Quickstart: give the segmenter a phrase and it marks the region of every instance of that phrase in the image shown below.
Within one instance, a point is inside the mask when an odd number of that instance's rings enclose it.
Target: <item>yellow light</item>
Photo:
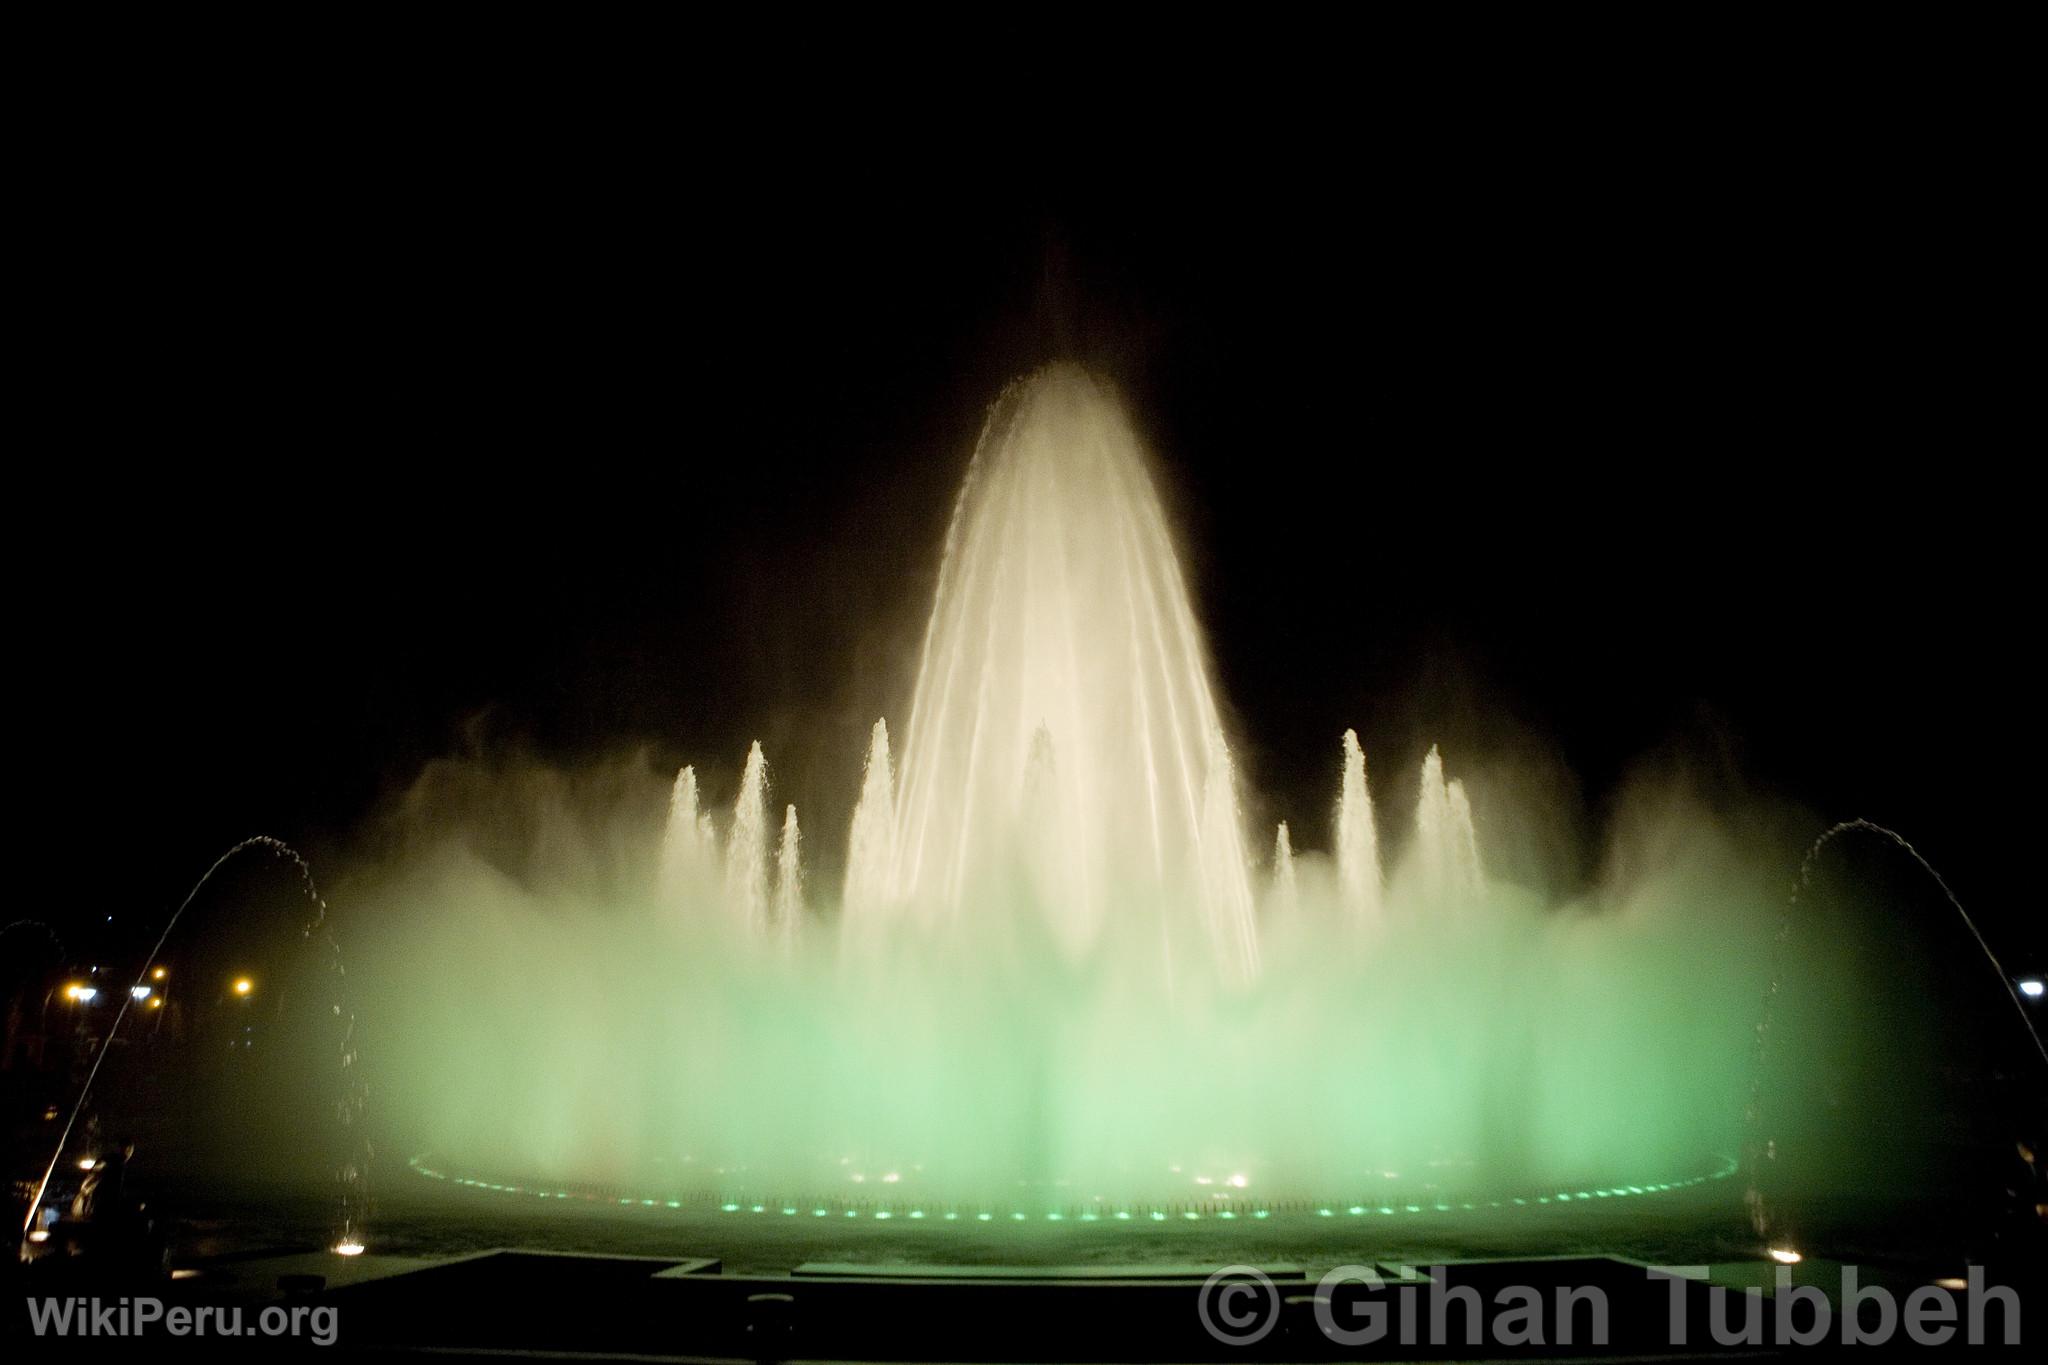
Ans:
[[[1950,1276],[1936,1279],[1933,1284],[1946,1290],[1959,1291],[1968,1289],[1968,1281],[1961,1277]]]
[[[91,1171],[97,1166],[97,1160],[93,1157],[87,1156],[79,1159],[77,1163],[78,1168],[85,1171]]]
[[[50,1236],[48,1230],[39,1228],[29,1232],[27,1240],[32,1243],[42,1243],[47,1242]]]
[[[201,1273],[198,1269],[190,1268],[178,1268],[171,1271],[171,1279],[176,1280],[186,1280],[199,1277]]]
[[[242,996],[248,996],[253,988],[253,983],[249,978],[244,977],[233,980],[232,988],[235,994]]]
[[[350,1240],[345,1240],[338,1243],[333,1249],[336,1254],[347,1257],[357,1256],[364,1252],[366,1246],[358,1241]]]
[[[167,975],[167,969],[161,966],[157,966],[152,971],[151,975],[153,980],[161,981],[165,979]]]
[[[1800,1263],[1803,1259],[1802,1254],[1789,1248],[1771,1248],[1768,1253],[1772,1259],[1784,1265],[1792,1265]]]
[[[160,995],[149,999],[149,1007],[153,1009],[162,1007],[163,1001]]]
[[[66,998],[75,1001],[89,1001],[96,997],[97,989],[87,984],[74,982],[66,985],[64,992]]]

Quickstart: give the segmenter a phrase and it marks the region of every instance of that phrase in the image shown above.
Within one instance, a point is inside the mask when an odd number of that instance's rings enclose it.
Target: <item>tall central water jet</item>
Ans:
[[[850,931],[906,920],[926,925],[1004,902],[1020,865],[1057,940],[1072,953],[1086,952],[1121,906],[1136,902],[1179,907],[1160,928],[1172,957],[1208,954],[1231,976],[1248,976],[1257,966],[1251,899],[1236,793],[1199,629],[1139,438],[1112,392],[1082,371],[1063,364],[1013,385],[992,408],[948,530],[936,600],[925,637],[896,795],[870,771],[848,872]],[[880,814],[869,803],[893,799],[892,838],[875,837]]]

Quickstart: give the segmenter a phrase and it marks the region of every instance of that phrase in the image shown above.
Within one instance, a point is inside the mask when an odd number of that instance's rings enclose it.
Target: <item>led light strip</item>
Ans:
[[[1714,1171],[1667,1181],[1572,1190],[1481,1201],[1322,1203],[1292,1200],[1263,1206],[1220,1207],[1212,1199],[1199,1208],[1147,1205],[1111,1209],[1073,1208],[1040,1213],[962,1206],[928,1209],[908,1203],[879,1207],[836,1200],[791,1202],[710,1196],[652,1198],[501,1183],[453,1174],[428,1165],[428,1153],[411,1158],[408,1166],[423,1177],[492,1192],[631,1207],[704,1210],[714,1207],[721,1213],[852,1219],[995,1223],[1134,1222],[1266,1220],[1278,1214],[1322,1217],[1400,1217],[1560,1205],[1605,1199],[1638,1197],[1675,1192],[1731,1177],[1739,1168],[1738,1160],[1723,1155]]]

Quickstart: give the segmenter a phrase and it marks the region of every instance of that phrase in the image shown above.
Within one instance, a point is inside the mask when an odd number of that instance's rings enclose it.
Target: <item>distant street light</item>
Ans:
[[[253,983],[248,977],[241,977],[234,980],[232,984],[232,990],[237,996],[246,997],[252,993]]]
[[[2048,986],[2039,978],[2026,978],[2018,981],[2018,988],[2022,995],[2030,999],[2041,999],[2048,990]]]

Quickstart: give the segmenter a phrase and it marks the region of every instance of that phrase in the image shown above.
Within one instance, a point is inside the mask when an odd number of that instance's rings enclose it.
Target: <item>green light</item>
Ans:
[[[1421,1205],[1411,1204],[1406,1206],[1406,1211],[1412,1214],[1422,1212]]]
[[[824,1217],[828,1216],[828,1210],[821,1208],[813,1209],[813,1216],[818,1217]]]
[[[1114,1215],[1117,1220],[1128,1221],[1131,1216],[1129,1212],[1125,1210],[1119,1210]]]
[[[1363,1215],[1366,1211],[1365,1207],[1361,1206],[1352,1206],[1346,1211],[1353,1216]]]
[[[880,1220],[888,1220],[893,1216],[890,1212],[885,1210],[879,1211],[874,1214],[875,1219]]]
[[[1154,1210],[1150,1215],[1152,1221],[1165,1221],[1166,1216],[1163,1212]]]
[[[924,1218],[925,1214],[920,1210],[913,1210],[908,1215],[911,1219],[920,1220]]]
[[[681,1205],[680,1201],[674,1200],[670,1200],[666,1202],[666,1207],[673,1209],[680,1209]],[[785,1212],[793,1212],[793,1210],[788,1210]]]
[[[736,1212],[739,1208],[738,1204],[728,1203],[721,1206],[722,1211],[727,1212]],[[622,1200],[621,1203],[629,1202]]]
[[[978,1221],[988,1222],[992,1220],[992,1214],[985,1212],[977,1214]]]
[[[1378,1212],[1382,1215],[1392,1215],[1396,1210],[1390,1206],[1380,1206]]]
[[[1020,1211],[1016,1211],[1011,1214],[1013,1221],[1027,1221],[1026,1215]]]
[[[1257,1219],[1265,1219],[1269,1217],[1269,1210],[1256,1210],[1253,1216]]]
[[[1325,1217],[1329,1217],[1333,1216],[1333,1211],[1328,1208],[1322,1208],[1318,1210],[1318,1216]]]

